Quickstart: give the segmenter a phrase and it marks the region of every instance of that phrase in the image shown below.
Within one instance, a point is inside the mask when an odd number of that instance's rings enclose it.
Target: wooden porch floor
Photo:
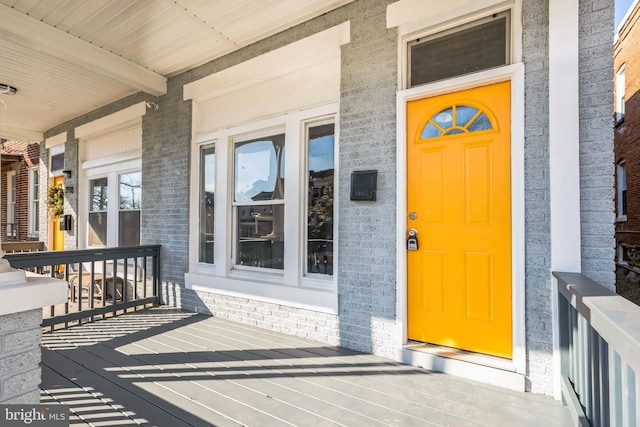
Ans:
[[[211,317],[172,309],[157,308],[127,314],[63,330],[45,333],[43,339],[41,396],[43,404],[63,404],[69,407],[71,425],[119,426],[140,424],[150,426],[321,426],[330,425],[353,426],[566,426],[571,425],[568,410],[553,399],[528,393],[519,393],[420,369],[377,357]]]

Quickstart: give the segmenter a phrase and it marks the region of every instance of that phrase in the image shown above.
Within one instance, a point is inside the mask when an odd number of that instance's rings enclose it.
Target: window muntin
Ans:
[[[88,246],[107,246],[108,194],[108,177],[100,177],[102,178],[90,179],[89,184],[88,235]]]
[[[132,246],[140,244],[140,217],[141,207],[142,187],[141,172],[138,171],[119,175],[119,185],[118,244],[121,246]]]
[[[200,147],[199,190],[199,251],[198,262],[214,264],[214,241],[215,187],[215,144],[208,144]]]
[[[333,275],[334,265],[333,238],[335,213],[334,208],[334,189],[335,167],[334,159],[335,127],[333,123],[308,126],[306,150],[308,183],[307,184],[306,246],[306,274]]]
[[[510,60],[510,14],[506,12],[488,17],[463,26],[430,36],[411,41],[408,45],[408,86],[412,87],[432,82],[509,64]]]
[[[29,214],[28,220],[29,222],[28,233],[32,235],[38,234],[39,230],[39,211],[40,207],[39,200],[39,194],[40,176],[38,168],[33,168],[29,170]]]
[[[281,133],[254,139],[234,142],[234,190],[235,252],[234,261],[236,266],[255,267],[279,270],[284,270],[284,161],[285,135]]]
[[[438,112],[431,117],[424,126],[420,136],[421,139],[434,138],[449,135],[466,133],[492,129],[493,125],[487,115],[478,108],[466,105],[453,105]]]
[[[617,216],[620,221],[626,219],[627,213],[627,179],[626,162],[622,161],[617,164],[616,170],[617,176]]]

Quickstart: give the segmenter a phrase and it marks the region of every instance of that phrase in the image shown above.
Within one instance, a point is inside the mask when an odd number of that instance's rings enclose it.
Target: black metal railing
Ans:
[[[51,251],[4,254],[13,268],[24,269],[40,274],[44,274],[67,281],[69,288],[69,296],[66,303],[51,307],[43,312],[43,326],[53,328],[58,325],[67,326],[93,320],[95,316],[128,312],[128,309],[160,304],[160,245],[155,245],[61,251]]]
[[[554,273],[558,286],[558,305],[562,392],[577,425],[630,427],[640,425],[640,316],[640,307],[634,304],[594,281],[578,273]]]

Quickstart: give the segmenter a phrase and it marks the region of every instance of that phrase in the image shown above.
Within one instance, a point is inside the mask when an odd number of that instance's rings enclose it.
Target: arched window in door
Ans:
[[[486,114],[476,107],[465,105],[453,105],[439,111],[430,118],[423,127],[420,137],[422,139],[434,138],[442,136],[466,133],[494,129],[491,121]]]

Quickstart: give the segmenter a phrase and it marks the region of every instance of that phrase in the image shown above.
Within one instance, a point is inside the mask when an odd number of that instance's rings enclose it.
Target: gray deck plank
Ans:
[[[143,340],[139,343],[147,343],[143,348],[138,344],[126,344],[117,346],[121,355],[113,355],[123,365],[139,359],[141,365],[149,362],[137,357],[137,350],[150,351],[169,351],[175,355],[172,359],[161,355],[154,358],[154,363],[158,363],[163,369],[170,368],[175,378],[160,378],[156,380],[173,391],[199,403],[208,408],[223,408],[227,416],[246,424],[253,424],[264,421],[264,417],[272,417],[270,425],[278,423],[298,425],[305,423],[320,425],[329,423],[335,425],[335,423],[275,400],[271,397],[255,392],[251,393],[252,389],[232,381],[220,381],[216,379],[212,382],[206,382],[211,375],[206,374],[200,366],[194,367],[183,364],[179,360],[179,356],[185,352],[177,348],[169,348],[162,346],[158,349],[148,347],[154,344],[153,340]],[[149,379],[153,379],[147,370],[140,374]],[[246,375],[238,372],[239,379],[247,379]],[[241,402],[236,399],[237,394],[244,396]],[[114,339],[112,343],[118,344],[118,339]],[[134,350],[130,355],[127,350]]]
[[[355,385],[348,381],[342,381],[340,377],[359,377],[368,372],[372,375],[377,374],[372,371],[359,372],[359,366],[355,365],[353,370],[344,369],[337,371],[332,367],[327,368],[319,364],[308,366],[302,358],[303,366],[287,363],[287,360],[302,361],[298,359],[291,359],[282,351],[273,351],[263,357],[252,350],[243,350],[244,352],[258,357],[248,356],[249,362],[253,367],[260,367],[264,361],[271,372],[269,376],[276,380],[284,376],[298,380],[287,384],[286,388],[294,389],[298,393],[307,393],[322,396],[324,403],[353,411],[364,416],[365,414],[374,420],[381,420],[385,423],[396,423],[402,425],[422,425],[427,420],[438,425],[453,426],[478,425],[457,415],[437,409],[430,408],[420,404],[413,404],[403,399],[388,394],[383,391]],[[201,349],[206,347],[202,344],[209,344],[214,342],[201,336],[189,336],[181,343],[199,343]],[[185,333],[180,331],[173,331],[161,337],[166,340]],[[219,340],[217,344],[226,346],[230,352],[239,349]],[[282,364],[274,367],[274,361]],[[295,367],[295,372],[287,368]],[[284,361],[277,360],[285,356]]]
[[[410,392],[417,399],[448,399],[451,405],[457,408],[456,413],[464,412],[465,406],[471,409],[470,418],[477,420],[474,410],[482,408],[494,418],[502,416],[505,412],[517,415],[522,425],[538,425],[542,423],[549,426],[566,424],[566,408],[545,396],[517,392],[497,387],[435,373],[431,373],[432,377],[426,382],[421,378],[403,374],[403,370],[416,370],[414,368],[371,355],[356,353],[344,349],[327,346],[320,347],[309,345],[313,343],[301,338],[285,336],[276,336],[276,342],[281,345],[292,344],[303,345],[299,348],[291,351],[282,349],[291,356],[303,357],[305,352],[309,352],[306,359],[309,363],[326,364],[326,355],[337,355],[330,360],[340,364],[361,366],[368,361],[372,364],[372,369],[378,370],[382,360],[391,369],[384,371],[391,375],[351,376],[346,378],[352,381],[366,380],[380,383],[379,387],[385,389],[393,385],[399,385]],[[222,320],[215,323],[209,322],[205,326],[216,330],[216,334],[227,334],[232,330],[235,341],[244,334],[254,343],[258,342],[267,343],[271,340],[272,332],[250,327],[232,322]],[[199,328],[199,333],[204,335],[203,322],[184,329]],[[479,389],[480,393],[469,393],[469,389]],[[346,377],[341,377],[340,381],[345,381]]]
[[[241,424],[228,419],[220,414],[214,413],[187,397],[181,396],[171,389],[158,382],[151,382],[138,373],[128,373],[118,367],[131,365],[131,359],[102,344],[96,344],[71,350],[55,351],[43,350],[43,363],[56,368],[66,377],[70,377],[92,389],[100,390],[102,394],[116,401],[125,408],[135,408],[135,413],[144,413],[147,420],[143,425],[198,426],[214,421],[217,426],[236,426]],[[62,355],[63,352],[69,352],[70,359]],[[52,384],[43,382],[49,391]],[[114,360],[124,362],[120,365],[113,363]],[[122,378],[129,374],[129,379]]]
[[[164,309],[153,309],[128,314],[45,335],[44,346],[67,361],[48,356],[47,366],[62,370],[58,383],[62,384],[67,375],[75,380],[67,384],[82,390],[78,385],[90,384],[95,389],[103,388],[109,398],[118,389],[123,389],[157,410],[162,404],[182,410],[181,418],[189,425],[236,425],[259,426],[267,425],[422,426],[564,426],[570,423],[567,409],[548,397],[515,392],[427,371],[382,358],[207,316]],[[112,411],[144,417],[146,409],[133,403],[119,407],[115,399]],[[89,398],[78,409],[84,408],[88,417],[105,409]],[[56,381],[49,373],[42,387],[46,396],[48,383]],[[71,407],[83,397],[81,393],[68,398]],[[96,415],[96,422],[109,422],[109,417]],[[75,425],[82,425],[83,419],[74,419]],[[69,386],[69,393],[79,391]],[[66,367],[57,368],[57,361]]]

